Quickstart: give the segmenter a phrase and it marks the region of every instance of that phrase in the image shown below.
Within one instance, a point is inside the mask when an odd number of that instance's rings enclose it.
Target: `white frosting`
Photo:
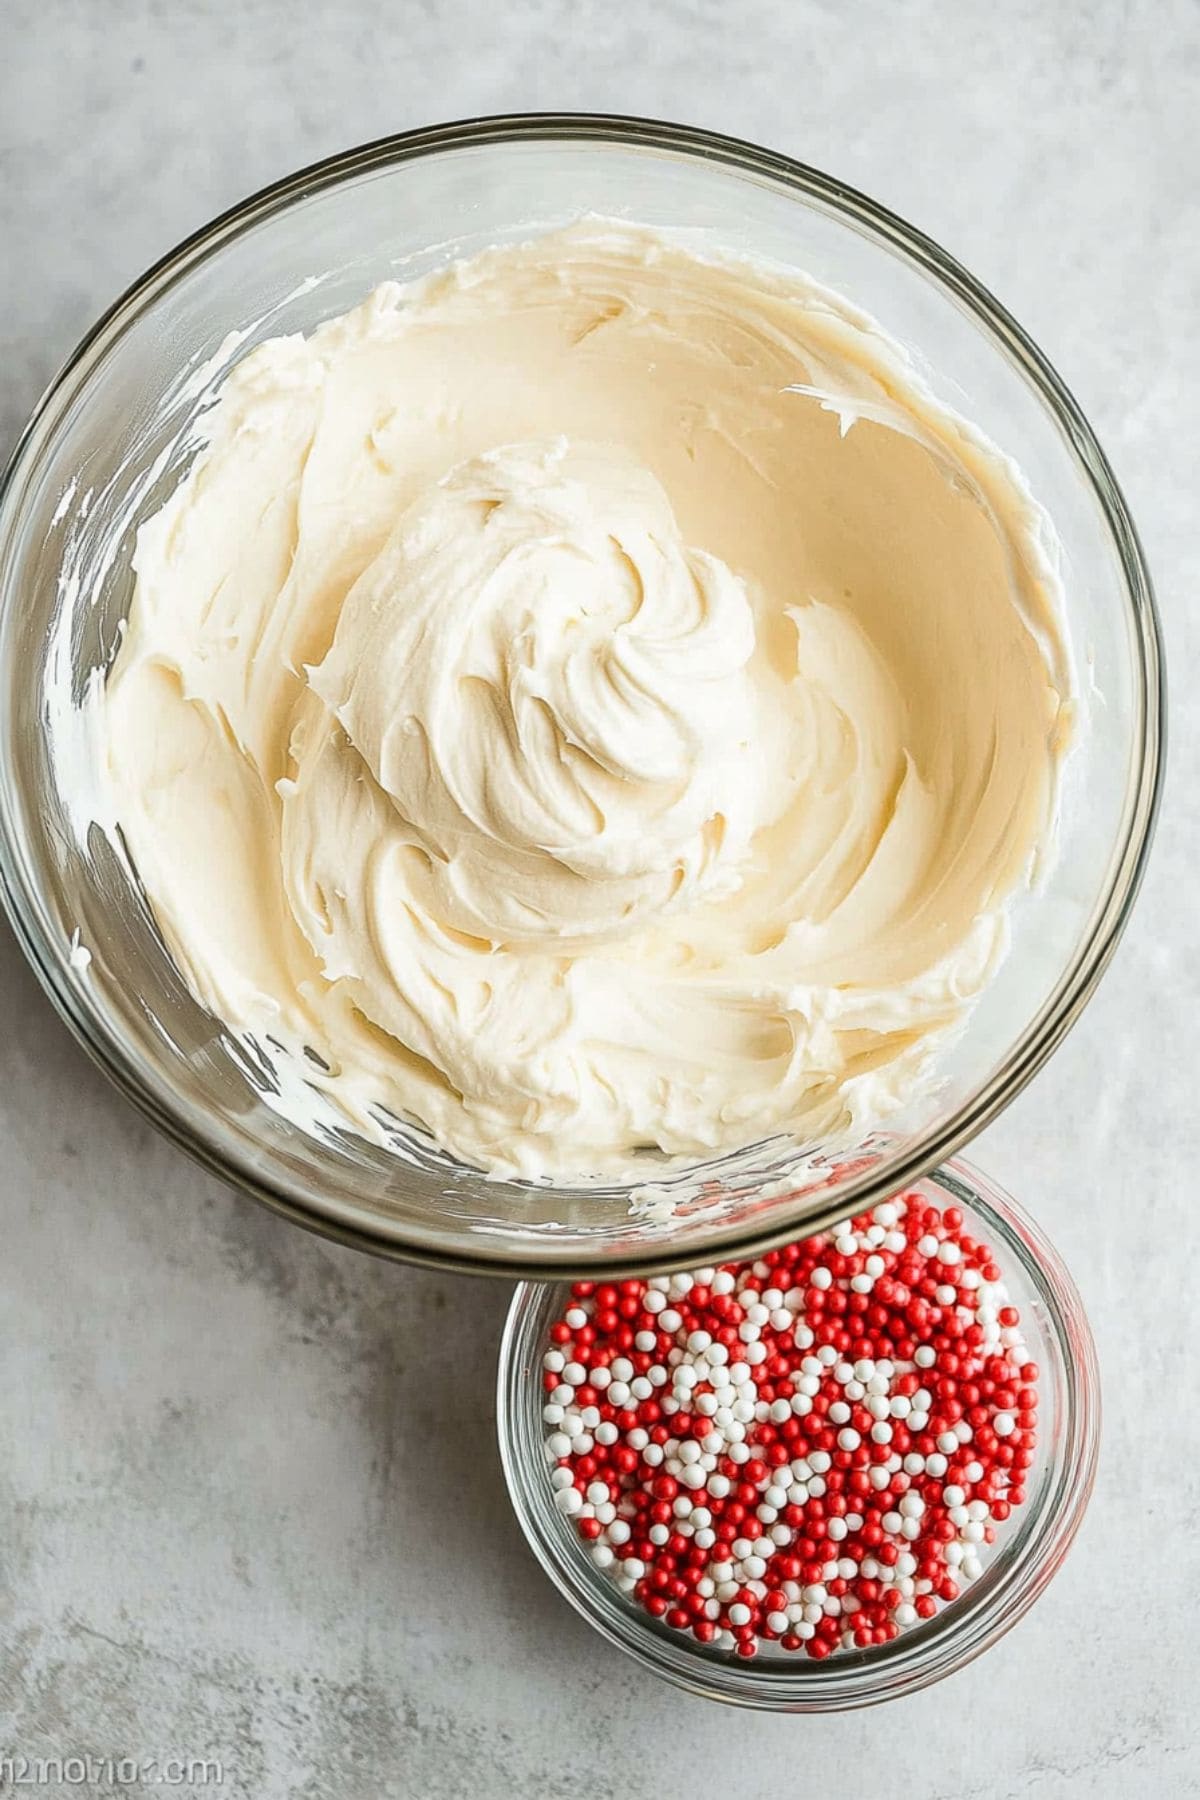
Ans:
[[[802,278],[697,257],[631,227],[587,227],[502,249],[406,289],[393,284],[307,338],[272,339],[237,364],[206,422],[208,448],[138,539],[136,592],[124,644],[99,706],[114,811],[167,943],[195,994],[233,1031],[294,1058],[373,1137],[411,1119],[469,1164],[559,1180],[624,1170],[640,1145],[695,1159],[786,1129],[803,1135],[872,1122],[905,1101],[937,1042],[994,972],[1005,943],[1004,905],[1048,837],[1071,708],[1069,671],[1042,517],[1010,462],[930,396],[871,322]]]

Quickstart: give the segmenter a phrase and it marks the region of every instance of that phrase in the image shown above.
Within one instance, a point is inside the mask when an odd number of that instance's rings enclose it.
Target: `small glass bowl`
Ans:
[[[1094,1482],[1100,1431],[1099,1375],[1093,1339],[1075,1283],[1042,1231],[1012,1199],[963,1161],[954,1161],[911,1188],[941,1207],[957,1205],[966,1215],[968,1229],[991,1242],[1014,1304],[1019,1307],[1030,1356],[1040,1364],[1039,1447],[1025,1502],[1001,1528],[980,1576],[960,1597],[886,1645],[860,1651],[841,1651],[822,1663],[798,1653],[768,1652],[749,1662],[699,1642],[649,1616],[592,1562],[572,1523],[552,1503],[542,1411],[541,1363],[550,1326],[570,1294],[566,1284],[523,1284],[515,1293],[499,1354],[497,1433],[509,1492],[525,1536],[543,1568],[572,1605],[605,1637],[647,1669],[693,1694],[751,1708],[800,1714],[869,1706],[916,1691],[960,1669],[1000,1639],[1024,1615],[1059,1568],[1082,1521]]]

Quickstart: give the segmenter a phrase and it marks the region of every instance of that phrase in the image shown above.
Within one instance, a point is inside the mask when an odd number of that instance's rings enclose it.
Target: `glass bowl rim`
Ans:
[[[977,1583],[928,1621],[907,1630],[891,1643],[865,1652],[847,1652],[821,1663],[797,1655],[788,1662],[718,1658],[681,1634],[625,1608],[601,1571],[593,1569],[574,1539],[564,1548],[542,1469],[532,1470],[518,1448],[513,1398],[522,1382],[520,1356],[562,1295],[566,1282],[519,1284],[507,1313],[496,1369],[496,1434],[509,1499],[530,1551],[558,1593],[608,1642],[655,1675],[695,1696],[764,1711],[812,1713],[860,1709],[917,1692],[964,1668],[999,1641],[1021,1620],[1059,1570],[1081,1526],[1095,1483],[1101,1432],[1101,1383],[1095,1343],[1079,1291],[1060,1255],[1035,1221],[1005,1190],[961,1158],[924,1175],[922,1182],[979,1217],[1039,1304],[1062,1398],[1063,1435],[1016,1527]],[[533,1426],[540,1444],[540,1417]]]
[[[972,1139],[1019,1093],[1072,1027],[1112,957],[1142,881],[1160,800],[1166,743],[1165,677],[1160,624],[1147,562],[1120,487],[1081,409],[1046,357],[993,295],[930,237],[846,183],[784,154],[698,127],[617,114],[545,112],[486,116],[416,128],[332,155],[256,191],[183,240],[129,287],[84,336],[35,407],[0,479],[0,552],[19,520],[21,479],[107,353],[131,325],[193,268],[267,218],[354,178],[448,151],[561,141],[663,152],[769,180],[827,211],[902,258],[969,313],[1045,405],[1094,495],[1118,558],[1136,643],[1135,679],[1140,731],[1139,760],[1107,882],[1073,956],[1038,1013],[972,1098],[938,1126],[925,1129],[907,1154],[884,1171],[860,1171],[798,1202],[784,1200],[754,1226],[715,1227],[704,1240],[678,1250],[656,1245],[648,1252],[588,1251],[570,1264],[528,1248],[510,1249],[491,1234],[452,1248],[420,1240],[412,1227],[344,1208],[321,1211],[180,1114],[164,1083],[138,1065],[70,970],[69,947],[59,939],[18,848],[21,834],[9,801],[7,780],[0,780],[0,898],[21,948],[59,1015],[91,1058],[161,1131],[205,1167],[282,1215],[332,1240],[392,1258],[463,1272],[550,1279],[586,1274],[601,1264],[612,1275],[685,1268],[707,1258],[738,1259],[812,1231],[914,1183]]]

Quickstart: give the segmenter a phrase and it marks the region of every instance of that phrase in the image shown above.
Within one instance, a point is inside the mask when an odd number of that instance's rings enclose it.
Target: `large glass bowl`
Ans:
[[[679,1267],[725,1258],[814,1229],[906,1185],[973,1136],[1020,1090],[1077,1016],[1112,952],[1138,884],[1156,804],[1162,757],[1162,682],[1158,631],[1148,574],[1125,504],[1086,420],[1043,356],[989,294],[935,244],[861,195],[787,158],[707,133],[651,122],[577,115],[482,119],[407,134],[337,157],[274,186],[207,227],[149,272],[90,333],[45,397],[17,449],[0,498],[0,869],[14,929],[54,1003],[93,1056],[158,1125],[207,1165],[298,1221],[366,1249],[465,1269],[539,1275]],[[771,1143],[709,1165],[682,1205],[640,1204],[629,1187],[546,1189],[482,1178],[419,1138],[398,1158],[346,1132],[315,1138],[270,1103],[269,1076],[191,999],[166,953],[142,896],[103,832],[88,823],[88,769],[71,737],[70,710],[47,696],[83,693],[91,673],[111,661],[131,595],[130,555],[139,522],[162,502],[195,452],[195,419],[223,366],[258,341],[339,314],[386,276],[413,277],[447,260],[593,211],[685,231],[693,241],[801,268],[861,305],[910,348],[938,392],[1018,460],[1057,527],[1086,717],[1067,775],[1060,853],[1043,891],[1016,908],[1012,951],[999,977],[942,1059],[942,1087],[863,1145]],[[663,1180],[651,1157],[640,1187]],[[76,932],[92,960],[71,951]]]

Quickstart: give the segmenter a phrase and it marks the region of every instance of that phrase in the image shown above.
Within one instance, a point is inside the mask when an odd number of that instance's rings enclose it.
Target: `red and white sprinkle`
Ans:
[[[547,1463],[554,1504],[575,1526],[598,1569],[651,1615],[705,1643],[749,1659],[767,1645],[817,1658],[886,1642],[933,1615],[981,1574],[998,1527],[1025,1499],[1027,1474],[1035,1460],[1038,1368],[1028,1358],[1019,1318],[989,1247],[965,1232],[963,1214],[910,1192],[819,1235],[752,1261],[645,1280],[576,1283],[542,1360]]]

